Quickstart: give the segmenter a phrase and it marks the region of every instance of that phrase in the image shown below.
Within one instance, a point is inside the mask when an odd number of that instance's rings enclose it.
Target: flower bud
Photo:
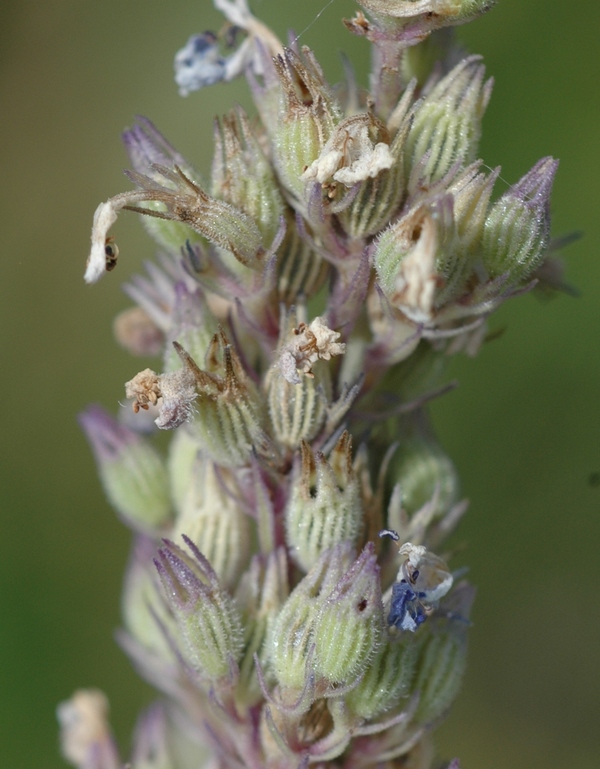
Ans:
[[[363,513],[358,481],[352,467],[351,436],[345,431],[338,441],[328,461],[320,451],[315,454],[307,443],[301,442],[301,471],[296,477],[285,513],[287,536],[293,558],[303,569],[308,570],[316,563],[323,553],[335,545],[347,541],[356,543],[362,530]]]
[[[311,670],[309,666],[313,641],[314,624],[319,609],[350,565],[352,558],[352,549],[347,542],[328,551],[325,551],[287,599],[273,623],[268,642],[268,655],[272,671],[281,686],[298,691],[303,691]]]
[[[329,265],[299,234],[294,220],[288,216],[286,231],[283,242],[277,252],[277,269],[278,273],[277,286],[280,301],[289,306],[297,303],[300,297],[309,299],[316,294],[323,284],[329,271]]]
[[[402,505],[407,514],[412,516],[432,499],[436,494],[436,503],[431,515],[431,519],[441,516],[457,502],[459,493],[459,481],[456,469],[452,461],[437,442],[429,436],[415,435],[398,450],[391,460],[387,476],[391,483],[400,485],[402,496]],[[391,528],[396,528],[395,523],[390,522]]]
[[[426,724],[435,720],[446,711],[458,693],[462,682],[466,664],[467,642],[466,636],[467,624],[462,618],[438,619],[429,625],[429,632],[422,637],[416,668],[416,676],[410,689],[419,694],[419,703],[414,717],[416,722]]]
[[[152,562],[156,549],[156,543],[147,537],[139,536],[134,543],[125,578],[121,609],[125,629],[128,635],[147,652],[157,659],[174,666],[178,663],[176,655],[169,641],[178,639],[179,633],[173,617],[163,598],[160,583]]]
[[[492,80],[484,81],[485,69],[479,56],[471,56],[464,59],[429,92],[415,112],[414,121],[406,143],[406,154],[409,170],[412,174],[411,186],[419,186],[421,180],[431,183],[443,178],[455,164],[465,165],[474,160],[480,135],[481,120],[491,94]]]
[[[170,442],[167,462],[170,482],[171,495],[176,513],[181,515],[189,487],[193,480],[199,449],[198,442],[185,427],[175,431]]]
[[[166,466],[159,454],[146,440],[127,428],[121,425],[99,406],[92,406],[80,415],[80,422],[95,456],[100,477],[108,500],[129,526],[135,529],[150,530],[165,524],[171,513],[171,504]]]
[[[400,639],[386,640],[380,646],[367,668],[361,682],[346,695],[345,701],[350,711],[359,717],[365,719],[372,719],[396,705],[400,699],[406,695],[414,674],[418,648],[412,637],[404,636]]]
[[[172,542],[165,540],[165,545],[159,551],[155,563],[167,601],[176,619],[181,635],[186,646],[187,657],[190,663],[201,675],[212,682],[228,677],[239,657],[243,644],[241,622],[238,612],[230,596],[221,588],[216,574],[209,563],[190,540],[184,536],[184,541],[191,552],[191,556]]]
[[[212,195],[242,210],[256,222],[265,243],[271,243],[280,226],[280,218],[283,213],[284,205],[273,171],[258,141],[252,133],[247,114],[239,107],[215,123],[215,151],[212,168]]]
[[[350,683],[363,673],[377,650],[383,627],[383,608],[381,600],[380,572],[372,543],[368,543],[359,557],[338,583],[319,610],[314,623],[315,671],[333,684]]]
[[[550,224],[549,202],[553,181],[559,162],[548,157],[541,160],[515,185],[508,190],[492,207],[486,219],[483,237],[483,261],[491,278],[506,275],[508,284],[512,286],[521,282],[538,266],[548,245]]]
[[[235,585],[249,557],[248,544],[251,540],[250,518],[241,508],[240,492],[236,487],[234,479],[230,471],[217,467],[208,457],[199,457],[196,461],[181,511],[175,521],[172,536],[186,535],[206,557],[215,571],[222,586],[226,589],[230,589]]]
[[[268,649],[266,642],[275,619],[289,594],[286,553],[282,547],[265,557],[255,556],[249,569],[240,581],[236,596],[236,601],[242,615],[244,630],[244,651],[239,665],[240,671],[236,697],[238,703],[245,706],[251,706],[260,700],[262,695],[258,680],[254,655],[258,655],[261,664],[266,665]],[[270,676],[268,669],[265,675]]]

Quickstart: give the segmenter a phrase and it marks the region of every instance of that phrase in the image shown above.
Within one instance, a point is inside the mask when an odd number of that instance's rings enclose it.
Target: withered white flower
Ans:
[[[120,765],[107,719],[108,709],[108,701],[104,693],[98,690],[77,690],[70,699],[59,704],[56,712],[61,728],[61,747],[64,757],[76,766],[80,768],[97,766],[106,769],[117,769]]]
[[[436,259],[438,244],[438,233],[436,223],[431,214],[423,209],[417,209],[397,226],[397,236],[405,245],[407,253],[401,261],[393,286],[393,291],[390,297],[392,304],[399,308],[413,321],[419,323],[428,323],[432,320],[436,287],[440,281],[436,269]],[[414,242],[415,233],[418,233]]]
[[[298,384],[302,381],[298,371],[307,376],[312,376],[311,368],[319,359],[328,361],[333,356],[344,354],[346,349],[346,344],[335,341],[342,335],[328,328],[321,317],[317,317],[308,325],[301,323],[294,331],[295,338],[283,348],[279,361],[279,367],[285,379],[293,384]]]
[[[139,373],[125,385],[126,398],[133,399],[133,409],[135,413],[141,409],[147,410],[150,405],[159,405],[159,415],[155,420],[155,424],[161,429],[173,429],[189,420],[193,409],[193,404],[197,396],[194,373],[185,366],[175,371],[158,375],[148,368]]]
[[[110,255],[107,251],[108,232],[118,218],[118,213],[127,203],[138,202],[143,198],[133,193],[126,193],[116,196],[98,206],[94,214],[91,238],[91,248],[86,265],[84,280],[88,283],[96,283],[106,271],[110,271]]]
[[[315,180],[322,184],[332,180],[350,187],[369,178],[373,178],[383,171],[392,167],[394,160],[389,148],[389,143],[380,141],[375,143],[369,134],[385,131],[385,127],[370,114],[359,114],[343,120],[336,128],[317,159],[303,173],[302,178],[307,181]]]

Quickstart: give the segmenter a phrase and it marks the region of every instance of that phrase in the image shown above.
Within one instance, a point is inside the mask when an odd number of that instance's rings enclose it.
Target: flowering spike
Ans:
[[[193,35],[175,58],[175,76],[181,95],[245,74],[257,114],[236,108],[215,119],[211,178],[202,179],[148,120],[141,118],[123,134],[134,187],[98,206],[85,278],[89,283],[116,267],[119,251],[110,229],[122,209],[138,212],[162,252],[124,287],[135,304],[114,323],[118,342],[134,354],[163,354],[163,372],[146,368],[125,385],[134,409],[123,414],[136,432],[92,411],[83,420],[110,498],[137,534],[125,584],[120,642],[142,676],[164,694],[164,707],[153,708],[140,724],[129,763],[133,769],[181,769],[185,765],[259,769],[433,767],[435,754],[429,735],[458,690],[463,673],[472,589],[437,554],[468,506],[458,500],[457,472],[428,429],[427,402],[454,387],[443,379],[449,357],[462,351],[473,357],[488,336],[486,321],[495,308],[548,275],[549,197],[557,162],[547,157],[497,200],[490,202],[499,173],[477,159],[481,123],[492,89],[479,56],[464,55],[447,29],[483,13],[494,0],[358,0],[363,9],[344,24],[371,45],[371,71],[362,78],[345,62],[345,84],[330,86],[313,52],[290,33],[288,49],[251,12],[247,0],[212,0],[228,22],[218,31]],[[100,707],[79,736],[67,727],[64,754],[81,769],[120,768]],[[167,463],[161,461],[140,433],[173,428]],[[362,440],[354,458],[351,434]]]
[[[399,484],[401,491],[403,508],[409,516],[413,516],[435,496],[436,500],[431,513],[432,517],[440,517],[457,502],[459,494],[459,482],[456,469],[451,460],[432,436],[424,433],[417,433],[398,450],[392,459],[388,473],[388,480],[392,485]],[[403,539],[409,538],[400,533]],[[390,523],[395,529],[395,524]]]

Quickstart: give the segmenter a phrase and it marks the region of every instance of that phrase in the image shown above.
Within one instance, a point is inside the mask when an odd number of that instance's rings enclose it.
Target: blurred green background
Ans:
[[[118,737],[126,747],[136,713],[152,694],[139,682],[111,636],[119,621],[119,593],[130,538],[103,500],[90,454],[75,421],[76,412],[92,400],[114,409],[138,364],[113,344],[110,327],[114,314],[129,303],[118,286],[154,249],[134,217],[121,217],[117,232],[122,258],[118,272],[92,289],[81,281],[93,212],[98,202],[130,186],[120,172],[128,164],[118,136],[138,112],[151,117],[172,142],[203,170],[209,167],[212,115],[224,112],[234,100],[248,102],[243,84],[207,90],[182,100],[172,81],[172,56],[192,32],[221,25],[208,0],[102,0],[4,0],[0,7],[1,185],[2,248],[0,322],[3,364],[0,597],[0,767],[64,767],[58,753],[54,708],[78,686],[98,686],[109,694]],[[464,769],[596,768],[599,764],[598,716],[600,712],[599,615],[600,486],[599,397],[600,263],[598,259],[599,79],[598,35],[600,6],[595,0],[567,3],[542,0],[503,0],[490,14],[458,32],[471,51],[482,53],[497,84],[484,124],[482,156],[489,165],[503,164],[503,178],[512,184],[544,154],[561,158],[553,199],[555,236],[582,229],[585,237],[567,250],[569,281],[581,289],[581,297],[542,302],[530,296],[509,303],[493,318],[492,327],[507,330],[476,359],[455,362],[461,387],[434,406],[440,438],[458,464],[471,508],[460,533],[478,592],[469,670],[461,697],[438,737],[440,755],[461,757]],[[354,12],[352,0],[334,0],[300,40],[314,47],[332,81],[340,77],[339,49],[346,48],[364,74],[367,44],[346,34],[339,19]],[[252,7],[282,35],[287,26],[302,32],[323,8],[326,0],[254,0]]]

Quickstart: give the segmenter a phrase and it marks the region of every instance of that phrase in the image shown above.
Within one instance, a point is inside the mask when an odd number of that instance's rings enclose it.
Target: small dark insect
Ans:
[[[108,273],[116,267],[119,253],[118,247],[114,241],[114,236],[108,236],[105,241],[105,258],[106,256],[105,268]]]

